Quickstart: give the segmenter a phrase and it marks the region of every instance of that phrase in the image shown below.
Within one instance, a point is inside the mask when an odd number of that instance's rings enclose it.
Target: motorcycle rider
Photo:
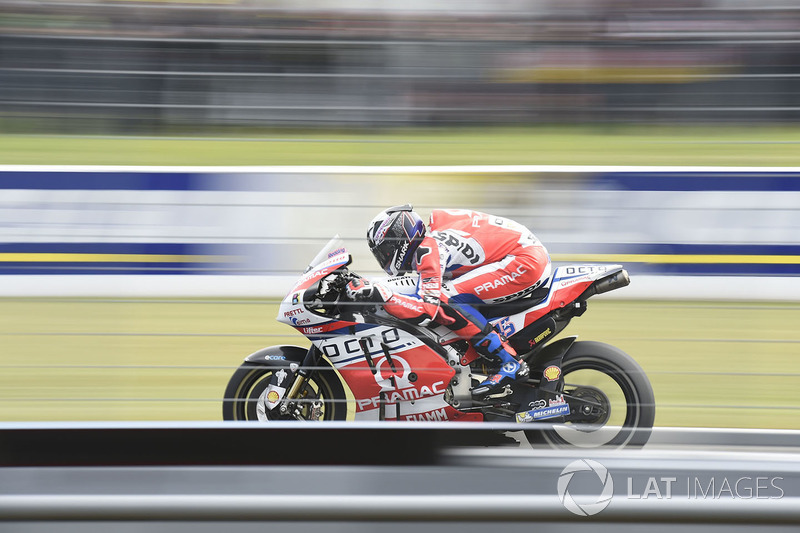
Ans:
[[[395,317],[423,325],[432,321],[446,326],[468,342],[482,355],[500,362],[494,372],[471,392],[478,397],[500,392],[509,382],[528,376],[527,363],[519,360],[515,351],[474,306],[518,299],[528,294],[548,280],[551,273],[550,258],[545,248],[527,228],[511,220],[476,211],[437,209],[431,213],[428,234],[424,223],[409,204],[381,211],[368,225],[367,238],[370,249],[386,273],[394,276],[416,271],[419,275],[416,297],[393,293],[388,287],[362,279],[352,280],[347,287],[347,296],[354,301],[368,301],[381,304],[386,311]]]

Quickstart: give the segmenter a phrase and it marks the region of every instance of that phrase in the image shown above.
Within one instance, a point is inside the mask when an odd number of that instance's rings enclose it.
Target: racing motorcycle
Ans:
[[[283,345],[266,347],[248,356],[231,378],[224,393],[223,412],[224,420],[381,421],[468,421],[508,423],[524,432],[531,445],[544,444],[557,447],[642,446],[648,441],[656,414],[652,386],[640,366],[622,350],[600,342],[578,341],[576,336],[555,337],[575,318],[586,312],[589,297],[627,286],[631,280],[621,265],[582,264],[556,267],[548,282],[523,298],[484,306],[479,309],[530,367],[529,377],[506,386],[500,391],[483,398],[472,398],[471,389],[487,377],[493,364],[450,330],[440,325],[417,326],[395,318],[374,304],[352,302],[346,298],[345,285],[359,276],[347,268],[353,259],[342,241],[336,236],[318,254],[281,303],[277,320],[295,328],[312,342],[309,347]],[[398,294],[415,294],[418,278],[415,274],[379,280]]]

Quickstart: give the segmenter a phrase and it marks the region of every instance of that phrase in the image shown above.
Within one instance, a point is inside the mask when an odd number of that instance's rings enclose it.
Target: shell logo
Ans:
[[[267,396],[267,400],[270,402],[276,402],[280,400],[280,396],[278,392],[274,390],[273,390],[269,392]]]
[[[544,369],[543,374],[545,378],[549,381],[554,381],[559,379],[561,375],[561,370],[559,366],[551,365]]]

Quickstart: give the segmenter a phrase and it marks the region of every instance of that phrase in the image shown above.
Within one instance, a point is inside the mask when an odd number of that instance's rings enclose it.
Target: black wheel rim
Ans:
[[[274,370],[270,368],[254,368],[242,379],[236,392],[235,399],[229,400],[235,402],[234,412],[236,420],[259,421],[257,410],[259,399],[269,385]],[[335,410],[341,408],[334,395],[330,386],[323,377],[318,374],[312,374],[307,380],[305,390],[306,395],[300,402],[302,411],[307,414],[311,408],[311,403],[318,400],[322,402],[322,413],[321,420],[334,420],[336,415]],[[276,409],[266,413],[269,420],[295,419],[287,416],[281,416]]]
[[[599,372],[614,382],[622,393],[626,404],[624,420],[617,426],[598,426],[593,431],[585,425],[557,424],[551,429],[544,430],[544,437],[550,444],[561,447],[582,447],[591,448],[610,445],[621,446],[630,441],[638,424],[641,414],[640,400],[634,385],[623,369],[609,362],[600,362],[591,358],[577,358],[566,363],[562,369],[565,383],[565,389],[582,387],[580,381],[570,385],[569,375],[579,371],[587,370]],[[600,389],[605,396],[607,391]]]

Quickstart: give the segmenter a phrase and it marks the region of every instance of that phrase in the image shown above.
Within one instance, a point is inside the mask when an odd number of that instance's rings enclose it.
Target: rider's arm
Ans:
[[[448,259],[450,254],[440,241],[428,235],[422,242],[415,253],[415,268],[419,276],[418,289],[418,293],[421,299],[430,301],[438,306],[438,302],[442,299],[442,282]]]
[[[417,298],[416,297],[393,293],[388,287],[379,283],[372,283],[365,279],[359,278],[349,282],[345,288],[345,296],[350,302],[359,303],[378,304],[387,312],[393,316],[400,319],[423,325],[433,321],[443,325],[449,325],[454,323],[454,319],[446,315],[439,306]]]

